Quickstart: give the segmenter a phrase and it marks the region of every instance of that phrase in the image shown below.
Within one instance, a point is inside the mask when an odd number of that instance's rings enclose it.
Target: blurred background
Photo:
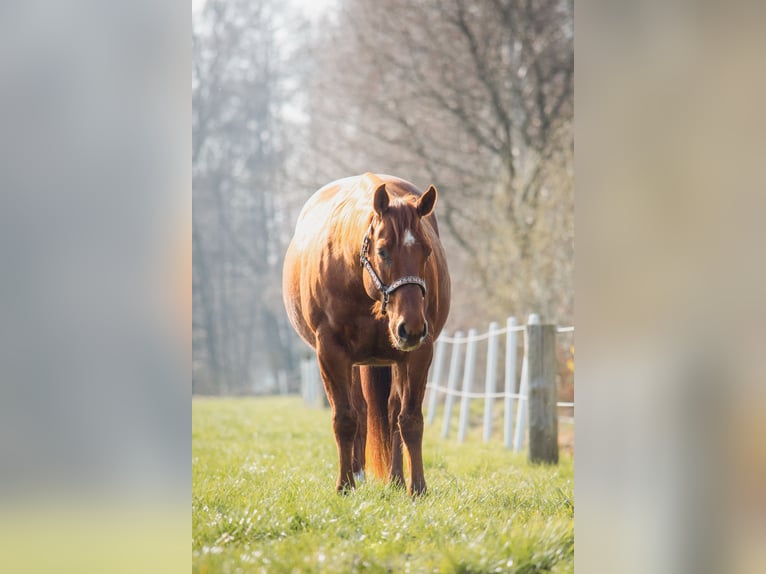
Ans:
[[[484,331],[488,323],[538,313],[545,322],[572,325],[574,308],[573,1],[484,1],[325,0],[308,2],[273,0],[200,0],[193,3],[192,102],[193,236],[193,392],[199,394],[256,394],[276,392],[280,378],[286,376],[289,390],[298,390],[299,361],[310,351],[289,326],[281,298],[281,264],[302,204],[317,188],[335,179],[368,171],[398,175],[424,189],[431,183],[439,189],[438,214],[453,283],[452,308],[447,330],[475,328]],[[560,363],[571,362],[573,350],[569,339],[562,344]]]
[[[499,2],[408,4],[405,11],[380,11],[393,3],[193,2],[191,51],[188,3],[134,2],[7,2],[0,17],[0,266],[0,437],[3,571],[95,571],[171,571],[156,558],[169,555],[188,569],[190,473],[190,369],[199,392],[257,392],[236,387],[267,380],[302,352],[283,319],[278,283],[281,258],[300,204],[319,186],[337,177],[369,170],[387,171],[441,190],[439,211],[456,284],[451,330],[534,311],[561,325],[576,319],[578,338],[576,526],[577,572],[766,572],[766,417],[764,195],[764,4],[759,2],[701,3],[662,1],[577,3],[577,314],[572,318],[571,136],[571,3],[558,3],[539,21],[533,9],[550,4],[530,2],[504,26]],[[272,313],[279,346],[268,349],[261,330]],[[194,366],[189,365],[190,291],[194,283]],[[194,273],[186,267],[194,244]]]

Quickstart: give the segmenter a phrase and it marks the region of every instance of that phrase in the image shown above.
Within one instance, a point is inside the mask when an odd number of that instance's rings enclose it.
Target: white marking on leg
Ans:
[[[414,236],[411,231],[411,230],[408,229],[405,231],[403,245],[407,247],[412,246],[415,242],[416,241]]]
[[[356,472],[354,474],[354,478],[355,482],[360,484],[364,482],[365,482],[365,474],[364,470],[360,470],[362,471]]]

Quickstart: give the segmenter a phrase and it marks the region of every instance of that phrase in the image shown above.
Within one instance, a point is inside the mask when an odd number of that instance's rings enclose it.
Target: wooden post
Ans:
[[[528,367],[528,355],[526,351],[526,342],[527,338],[525,335],[525,351],[522,361],[521,376],[519,388],[519,394],[521,398],[518,401],[516,425],[514,436],[514,451],[518,452],[522,450],[524,440],[526,432],[526,425],[528,410],[528,390],[529,386]],[[540,319],[537,314],[529,314],[527,325],[540,325]]]
[[[432,385],[441,385],[441,380],[443,368],[446,342],[442,339],[438,339],[436,345],[433,371],[432,369],[433,376],[430,380]],[[436,410],[436,406],[439,392],[435,387],[431,387],[428,404],[427,423],[431,426],[435,420]]]
[[[505,390],[506,396],[504,400],[505,409],[504,410],[504,443],[506,450],[512,447],[512,433],[514,418],[514,399],[509,395],[515,391],[517,355],[517,333],[514,329],[517,325],[516,317],[508,317],[506,327],[507,327],[506,340],[505,363]]]
[[[525,353],[527,365],[528,397],[527,403],[529,422],[529,445],[528,458],[531,463],[558,464],[558,423],[556,401],[556,364],[555,347],[556,325],[527,324],[525,334]]]
[[[486,443],[490,440],[492,431],[493,409],[495,398],[491,396],[496,392],[496,373],[497,359],[498,337],[496,333],[498,326],[497,322],[492,322],[489,326],[489,332],[486,369],[485,384],[485,392],[487,396],[485,399],[484,422],[483,439]]]
[[[448,391],[455,391],[457,383],[461,345],[463,338],[463,331],[457,331],[454,336],[454,341],[448,377]],[[442,428],[442,435],[445,439],[448,436],[450,423],[451,413],[454,402],[454,394],[447,393],[445,403],[444,416]]]
[[[468,339],[464,369],[463,386],[463,395],[461,398],[461,405],[459,423],[458,442],[462,443],[465,439],[467,432],[467,428],[470,400],[468,395],[471,391],[475,365],[476,333],[475,328],[468,331]]]

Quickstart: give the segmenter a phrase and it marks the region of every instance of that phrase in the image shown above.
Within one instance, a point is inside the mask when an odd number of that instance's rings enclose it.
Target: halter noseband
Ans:
[[[367,271],[376,287],[383,295],[381,314],[386,315],[388,301],[391,294],[402,286],[409,284],[414,284],[420,287],[425,298],[426,294],[426,283],[422,278],[414,276],[406,276],[396,280],[391,285],[385,285],[373,267],[367,256],[373,224],[372,221],[364,236],[360,253],[360,262]]]

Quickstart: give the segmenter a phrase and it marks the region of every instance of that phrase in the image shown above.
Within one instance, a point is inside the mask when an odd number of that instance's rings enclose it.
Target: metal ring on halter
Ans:
[[[387,311],[387,305],[390,297],[389,293],[384,291],[383,294],[383,298],[381,312],[382,315],[386,315]]]

